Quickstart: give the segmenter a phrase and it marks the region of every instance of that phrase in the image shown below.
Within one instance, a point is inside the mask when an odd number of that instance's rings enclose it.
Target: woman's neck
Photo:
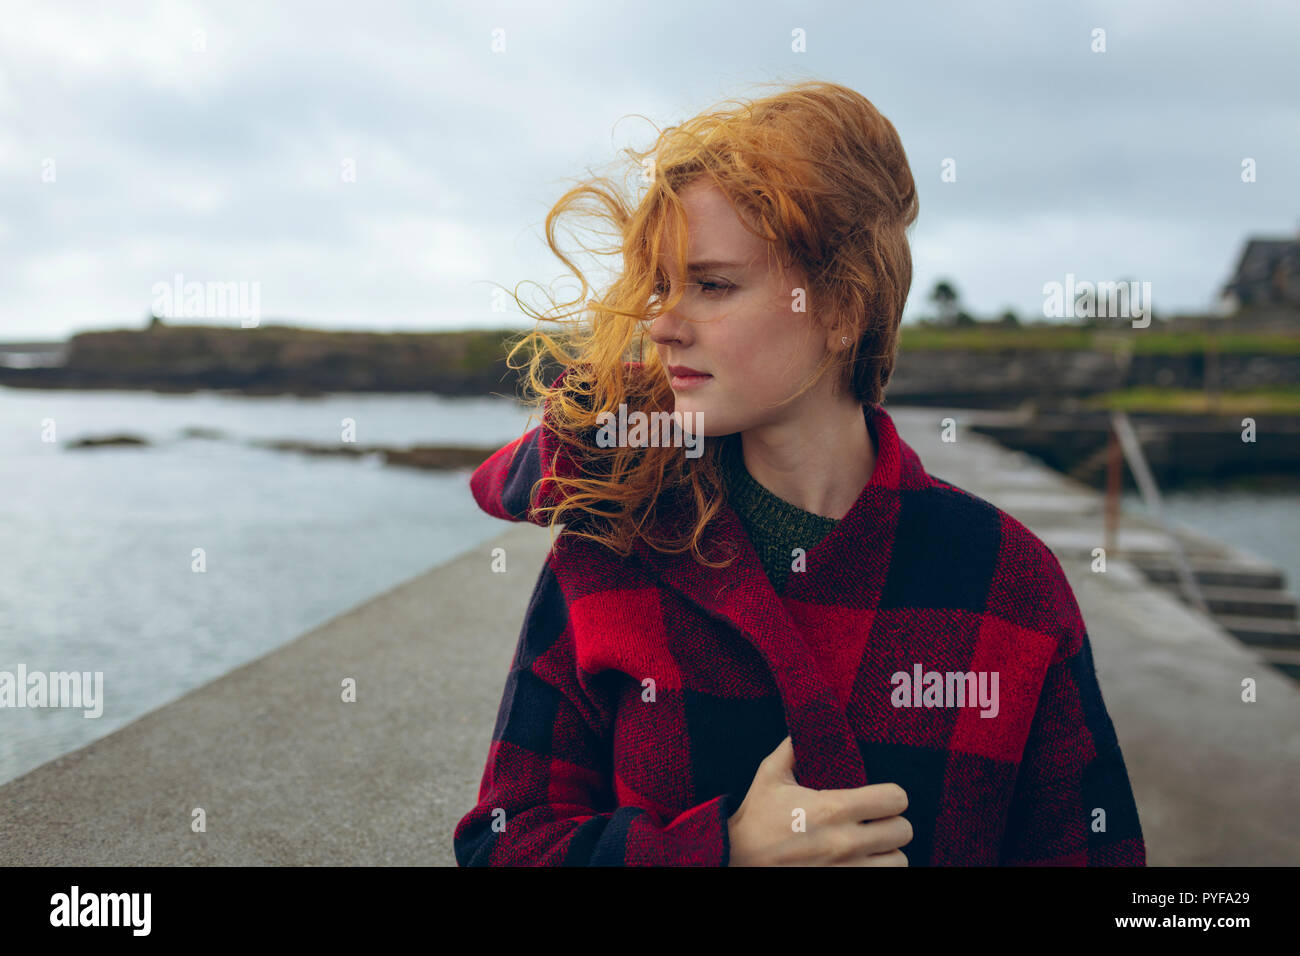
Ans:
[[[863,406],[851,400],[823,403],[815,409],[792,415],[775,422],[747,430],[741,434],[744,467],[754,479],[780,498],[800,509],[836,520],[842,519],[854,505],[874,472],[876,453]]]

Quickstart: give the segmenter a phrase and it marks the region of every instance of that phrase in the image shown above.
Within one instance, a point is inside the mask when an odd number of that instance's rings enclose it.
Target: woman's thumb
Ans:
[[[793,778],[794,758],[793,744],[791,736],[787,735],[765,761],[769,766],[783,777]]]

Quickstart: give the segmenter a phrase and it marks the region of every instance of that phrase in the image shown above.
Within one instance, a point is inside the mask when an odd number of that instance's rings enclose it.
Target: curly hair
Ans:
[[[698,182],[715,184],[772,254],[804,270],[808,310],[815,322],[848,335],[850,348],[827,353],[798,395],[829,373],[863,404],[879,404],[894,370],[902,314],[913,276],[907,229],[918,216],[918,200],[913,177],[896,128],[860,93],[836,83],[808,80],[754,100],[729,99],[687,121],[662,130],[648,150],[622,150],[630,160],[621,190],[611,176],[594,176],[569,189],[547,213],[546,244],[582,284],[578,296],[539,313],[510,295],[538,325],[511,344],[506,364],[516,370],[515,356],[529,351],[525,383],[543,412],[543,423],[575,465],[567,470],[553,467],[538,513],[552,528],[566,522],[565,533],[593,539],[626,557],[638,537],[661,552],[692,551],[698,561],[719,568],[702,552],[706,529],[722,505],[721,455],[731,453],[735,435],[704,438],[704,453],[692,461],[670,447],[600,447],[595,440],[599,416],[621,406],[651,414],[674,409],[674,393],[655,349],[644,347],[649,322],[679,302],[681,290],[668,296],[659,257],[672,227],[677,262],[685,261],[687,236],[681,190]],[[614,240],[604,247],[581,246],[587,253],[618,257],[614,277],[596,296],[582,271],[555,241],[560,216],[574,212],[598,219]],[[542,366],[556,363],[564,370],[549,386],[542,377]],[[653,532],[666,513],[677,532],[656,538]]]

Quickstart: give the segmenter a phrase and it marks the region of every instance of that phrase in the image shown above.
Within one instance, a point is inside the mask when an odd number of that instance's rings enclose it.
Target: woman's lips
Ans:
[[[676,390],[695,388],[711,380],[712,376],[707,374],[683,375],[672,374],[670,385]]]

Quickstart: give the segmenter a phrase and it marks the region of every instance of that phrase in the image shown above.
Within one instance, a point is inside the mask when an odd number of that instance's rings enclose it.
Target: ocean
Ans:
[[[79,708],[0,708],[0,783],[110,733],[140,716],[282,645],[356,605],[502,532],[506,525],[479,511],[468,491],[470,469],[436,472],[382,465],[377,459],[335,458],[250,447],[248,439],[291,439],[338,443],[344,419],[353,419],[357,444],[453,444],[501,447],[529,428],[529,410],[508,399],[336,393],[324,398],[249,397],[211,392],[173,395],[145,392],[0,389],[0,670],[103,672],[106,700],[101,717],[85,717]],[[76,438],[122,433],[144,437],[149,446],[67,448]],[[183,437],[189,428],[213,430],[220,437]],[[200,548],[204,571],[196,573],[196,549]]]

